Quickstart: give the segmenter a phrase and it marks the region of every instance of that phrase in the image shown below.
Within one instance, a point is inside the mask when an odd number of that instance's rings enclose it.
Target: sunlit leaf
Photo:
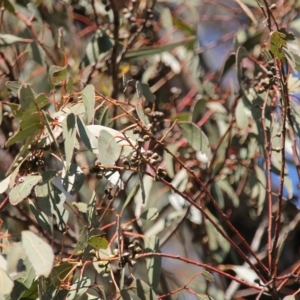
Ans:
[[[29,206],[31,211],[35,217],[37,221],[37,222],[41,227],[42,228],[50,233],[52,232],[50,223],[48,217],[44,212],[37,208],[33,201],[29,200]]]
[[[42,184],[35,187],[35,192],[37,199],[38,207],[48,216],[54,215],[56,218],[56,223],[60,231],[65,229],[69,214],[67,210],[63,207],[66,199],[66,196],[54,185],[50,182],[46,182]]]
[[[191,122],[179,122],[178,124],[181,130],[183,135],[187,140],[187,141],[192,147],[195,151],[199,151],[205,155],[206,155],[207,161],[209,162],[211,158],[211,150],[209,144],[208,138],[207,137],[201,129],[195,124]]]
[[[9,194],[9,200],[12,205],[15,205],[19,203],[29,195],[34,186],[38,184],[38,183],[42,178],[42,176],[38,175],[37,176],[33,175],[31,175],[23,177],[22,182],[13,188],[12,189]]]
[[[43,276],[48,277],[51,271],[53,266],[54,256],[52,248],[49,244],[45,242],[33,233],[29,231],[22,231],[22,246],[30,261],[32,265],[35,270],[37,276]]]
[[[105,237],[99,236],[91,236],[88,240],[88,244],[94,248],[99,249],[107,249],[108,245],[108,241]]]
[[[11,45],[17,43],[32,43],[33,41],[34,40],[28,39],[27,39],[19,37],[9,34],[0,34],[0,46],[3,47]]]
[[[115,164],[115,162],[119,159],[121,152],[122,149],[116,141],[116,139],[106,130],[101,130],[99,136],[98,143],[99,159],[98,157],[99,162],[103,165],[111,166]]]
[[[18,299],[22,295],[26,300],[26,293],[28,292],[32,294],[31,288],[33,284],[34,279],[36,276],[35,271],[32,265],[27,256],[23,250],[23,254],[21,258],[24,266],[25,270],[13,275],[12,278],[14,281],[14,285],[13,290],[11,293],[11,298],[14,299]]]
[[[11,175],[9,175],[9,176],[5,178],[5,179],[0,182],[0,194],[3,194],[8,188],[10,184],[10,179]]]
[[[0,268],[0,296],[3,295],[10,294],[11,290],[12,291],[14,284],[10,277],[8,275],[4,270]]]
[[[66,173],[65,169],[64,167],[62,174],[62,182],[64,189],[72,195],[76,194],[81,188],[84,182],[85,178],[85,176],[83,172],[79,166],[75,164],[71,163],[69,168]]]
[[[279,59],[281,59],[285,58],[285,54],[283,50],[283,47],[286,46],[286,35],[283,33],[275,31],[270,34],[270,50],[274,56],[275,57]]]
[[[209,271],[205,270],[204,269],[201,273],[204,278],[208,281],[210,282],[214,282],[215,281],[214,277]]]
[[[84,106],[85,106],[87,118],[87,122],[88,124],[92,122],[94,114],[95,96],[94,86],[92,85],[87,85],[82,91],[82,97]]]
[[[142,213],[140,216],[141,219],[144,219],[148,221],[153,221],[158,217],[159,213],[158,209],[156,208],[149,208],[149,209]]]
[[[85,55],[81,63],[81,68],[84,68],[93,63],[99,59],[100,54],[104,54],[110,50],[113,47],[114,43],[113,39],[107,35],[105,31],[103,30],[98,29],[95,34],[91,41],[87,46]]]
[[[63,81],[67,79],[68,71],[68,65],[64,66],[65,67],[61,67],[53,65],[51,67],[50,65],[49,72],[48,71],[50,79],[52,85],[55,86],[62,83]]]

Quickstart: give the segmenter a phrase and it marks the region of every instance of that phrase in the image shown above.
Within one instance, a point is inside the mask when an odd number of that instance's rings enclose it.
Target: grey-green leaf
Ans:
[[[22,177],[23,182],[19,184],[12,189],[9,194],[9,198],[11,205],[15,205],[19,203],[30,194],[33,187],[38,184],[38,183],[42,178],[42,176],[38,175],[39,176],[31,175],[30,176]]]
[[[114,165],[117,160],[119,159],[121,152],[122,149],[116,141],[114,137],[106,130],[101,130],[99,136],[98,145],[99,157],[98,159],[101,164],[105,165],[110,166]]]
[[[93,120],[94,113],[95,97],[95,93],[94,86],[92,85],[87,85],[82,91],[82,96],[84,107],[85,105],[87,120],[87,124],[90,124]]]
[[[148,221],[153,221],[159,216],[159,212],[157,208],[149,208],[149,209],[142,213],[140,216],[141,219],[144,219]]]
[[[76,131],[75,122],[75,116],[72,112],[64,119],[62,129],[63,127],[64,146],[66,159],[65,163],[66,165],[67,170],[68,168],[72,158],[75,146]]]
[[[22,231],[22,244],[23,248],[36,272],[36,276],[43,276],[48,277],[51,271],[53,266],[54,256],[53,252],[52,247],[37,236],[33,233],[29,231]]]
[[[12,280],[4,270],[0,268],[0,296],[3,295],[10,294],[13,288],[14,284]]]
[[[161,257],[155,256],[146,259],[146,266],[148,273],[148,277],[150,285],[154,291],[157,289],[160,280],[161,266]],[[145,251],[148,252],[159,252],[159,241],[157,236],[152,236],[144,239],[145,243]]]
[[[62,175],[62,182],[64,189],[72,195],[76,194],[81,188],[84,182],[85,178],[85,176],[83,172],[79,166],[75,164],[71,163],[69,168],[67,172],[66,173],[64,168]]]
[[[182,132],[183,136],[184,136],[195,151],[199,151],[205,155],[209,164],[211,157],[211,150],[209,144],[208,138],[207,137],[201,129],[195,124],[191,122],[179,122],[178,124]]]
[[[60,66],[51,65],[49,69],[49,75],[51,83],[55,86],[59,84],[63,81],[67,79],[68,71],[68,65],[63,67],[58,67]]]

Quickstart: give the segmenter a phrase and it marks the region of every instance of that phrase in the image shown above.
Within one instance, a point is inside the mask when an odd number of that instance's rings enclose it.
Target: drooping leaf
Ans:
[[[246,49],[243,47],[239,47],[236,52],[236,62],[237,74],[239,86],[242,92],[245,97],[245,101],[247,101],[247,105],[251,105],[252,101],[256,98],[248,89],[246,89],[243,83],[243,72],[242,63],[241,65],[242,60],[248,57],[248,53]]]
[[[184,136],[195,151],[199,151],[205,155],[207,159],[208,164],[209,163],[211,159],[211,150],[209,144],[208,138],[207,137],[201,129],[197,127],[197,125],[191,122],[179,122],[178,124],[182,132],[183,136]]]
[[[93,63],[96,62],[101,54],[105,55],[106,51],[107,52],[113,47],[114,43],[113,39],[109,36],[108,36],[104,30],[102,30],[98,29],[95,34],[91,41],[87,46],[85,55],[81,63],[81,68],[84,68]]]
[[[191,121],[195,123],[196,122],[198,122],[200,118],[204,113],[206,109],[206,107],[207,101],[204,99],[199,99],[195,104],[191,110],[192,112],[192,119]]]
[[[63,192],[50,182],[46,182],[43,184],[35,186],[35,193],[37,198],[37,202],[40,209],[48,216],[54,215],[56,218],[57,225],[60,231],[65,229],[69,214],[67,210],[64,207],[64,203],[67,197],[62,193]]]
[[[31,211],[35,217],[37,221],[37,222],[42,228],[50,233],[52,232],[50,223],[47,215],[42,211],[37,208],[33,201],[29,200],[29,206]]]
[[[158,217],[159,213],[158,209],[156,208],[149,208],[149,209],[142,213],[140,216],[141,219],[144,219],[148,221],[153,221]]]
[[[22,246],[30,261],[32,265],[35,270],[37,276],[43,276],[48,277],[51,271],[53,266],[54,256],[53,252],[52,247],[37,236],[33,233],[29,231],[22,231]]]
[[[166,51],[169,51],[179,46],[181,46],[189,42],[191,42],[195,40],[195,36],[191,36],[178,41],[161,45],[157,46],[154,46],[144,47],[140,49],[130,49],[126,52],[125,57],[126,58],[131,58],[136,57],[134,58],[140,57],[151,56],[153,55],[162,53]]]
[[[143,107],[142,107],[141,103],[138,103],[136,106],[136,111],[138,116],[140,120],[144,126],[148,125],[150,122],[144,111]]]
[[[67,80],[66,89],[66,90],[68,94],[72,94],[73,92],[73,83],[74,81],[72,76],[69,76]]]
[[[8,188],[10,184],[10,179],[11,175],[9,175],[9,176],[5,178],[5,179],[0,182],[0,194],[3,194]]]
[[[14,285],[13,289],[11,293],[11,298],[14,299],[20,299],[21,296],[26,299],[26,294],[28,291],[31,296],[32,292],[31,288],[34,284],[33,282],[35,277],[36,277],[35,271],[27,256],[23,250],[23,254],[21,258],[25,270],[17,273],[12,276],[12,278],[14,281]]]
[[[246,110],[243,100],[244,99],[240,99],[237,105],[235,113],[236,120],[237,124],[240,129],[247,129],[248,125],[248,117],[245,110]]]
[[[133,287],[134,285],[133,291],[135,292],[139,299],[144,300],[158,300],[158,298],[153,289],[149,286],[143,281],[139,279],[136,279],[132,284]]]
[[[92,122],[93,121],[94,111],[95,99],[95,95],[94,86],[92,85],[87,85],[82,91],[82,95],[83,103],[85,107],[86,111],[87,121],[88,124]]]
[[[97,138],[93,135],[85,125],[81,118],[78,116],[76,117],[77,121],[77,125],[78,133],[80,137],[81,140],[87,148],[88,149],[93,152],[98,149],[97,148],[98,142]],[[97,154],[98,152],[98,151],[96,152]]]
[[[64,167],[62,174],[62,184],[65,190],[71,194],[72,195],[76,194],[81,188],[84,183],[85,177],[84,173],[78,165],[71,163],[66,173],[65,169]]]
[[[238,207],[240,202],[238,197],[235,191],[228,181],[224,180],[218,180],[217,182],[216,180],[216,185],[224,192],[226,193],[234,206],[234,207]]]
[[[109,107],[103,105],[95,111],[94,119],[94,123],[95,125],[99,125],[108,126],[109,122]]]
[[[38,175],[28,175],[30,176],[23,177],[23,182],[12,188],[12,189],[9,194],[9,200],[12,205],[16,205],[19,203],[29,195],[34,186],[36,186],[38,183],[42,178],[42,176]]]
[[[64,146],[66,159],[65,163],[67,170],[69,167],[70,163],[72,159],[75,146],[76,131],[75,122],[75,116],[72,112],[64,119],[62,129],[63,127]]]
[[[87,214],[88,212],[88,218],[90,225],[92,225],[93,228],[98,228],[99,224],[99,221],[96,212],[96,193],[97,192],[93,191],[92,195],[88,204],[87,210],[88,208]]]
[[[64,66],[65,67],[61,67],[53,65],[51,66],[50,66],[48,74],[49,74],[51,84],[54,86],[55,86],[62,83],[63,81],[67,79],[68,71],[68,65]]]
[[[222,262],[228,253],[230,249],[230,245],[228,241],[220,234],[210,222],[206,222],[207,233],[208,239],[208,245],[214,259],[218,262]],[[209,213],[210,217],[218,224],[219,228],[223,229],[222,228],[221,224],[219,224],[218,220],[212,215]]]
[[[83,250],[87,247],[88,243],[89,236],[88,234],[88,230],[86,226],[83,226],[80,232],[79,238],[75,249],[75,253],[76,253]]]
[[[10,294],[13,288],[14,284],[12,280],[6,272],[6,271],[1,268],[0,269],[0,297],[2,293],[2,295],[5,295]]]
[[[99,162],[103,165],[110,166],[114,165],[117,160],[119,159],[121,152],[122,149],[116,141],[114,137],[106,130],[101,130],[99,136],[98,143],[99,159],[98,157]]]
[[[148,277],[151,288],[155,291],[157,288],[160,281],[161,263],[161,257],[155,256],[146,259],[146,266],[148,273]],[[159,252],[159,241],[157,236],[151,236],[150,238],[146,238],[144,239],[145,243],[145,252]]]

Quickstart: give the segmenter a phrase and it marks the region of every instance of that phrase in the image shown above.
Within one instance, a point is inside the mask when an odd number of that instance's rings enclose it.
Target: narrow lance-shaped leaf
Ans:
[[[148,273],[148,277],[150,285],[154,291],[157,289],[160,280],[161,264],[161,257],[155,256],[146,259],[146,265]],[[158,236],[152,236],[152,237],[144,239],[145,243],[145,250],[148,252],[159,252],[159,241],[157,237]]]
[[[67,115],[63,122],[63,129],[64,145],[66,160],[66,168],[68,169],[73,155],[75,144],[76,133],[75,120],[75,116],[72,112],[71,114]]]
[[[88,124],[92,122],[94,114],[95,96],[94,86],[92,85],[87,85],[82,91],[82,97],[84,106],[85,106],[87,118],[87,122]]]
[[[83,172],[79,166],[75,164],[71,163],[69,168],[66,173],[65,169],[64,167],[62,174],[62,182],[64,189],[72,195],[76,194],[81,188],[84,182],[85,178],[85,176]]]
[[[31,43],[34,41],[31,39],[27,39],[16,36],[9,34],[0,34],[0,46],[5,47],[3,46],[8,46],[17,43]]]

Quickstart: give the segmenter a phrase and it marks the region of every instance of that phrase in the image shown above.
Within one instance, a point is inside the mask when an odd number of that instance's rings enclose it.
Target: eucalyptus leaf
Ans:
[[[94,86],[92,85],[87,85],[82,91],[82,95],[83,103],[85,107],[87,119],[87,122],[88,124],[92,122],[93,120],[94,113],[95,97],[95,93]]]
[[[22,237],[22,246],[32,265],[35,271],[37,276],[43,276],[48,277],[52,269],[54,260],[54,256],[52,248],[49,244],[45,242],[33,233],[29,231],[22,231],[21,235]]]
[[[22,38],[14,35],[8,34],[0,34],[0,46],[2,47],[9,46],[16,43],[32,43],[33,41],[34,40]]]
[[[84,173],[78,165],[71,163],[68,170],[66,172],[64,167],[62,174],[62,184],[65,190],[71,194],[72,195],[76,194],[81,188],[84,183],[85,177]]]
[[[75,145],[76,133],[75,120],[75,116],[72,112],[64,119],[62,128],[63,128],[64,145],[65,153],[66,157],[65,166],[68,170],[73,154]]]
[[[149,209],[142,213],[140,216],[141,219],[144,219],[148,221],[153,221],[158,217],[159,213],[158,209],[156,208],[149,208]]]
[[[98,143],[99,159],[98,157],[99,162],[103,165],[110,166],[114,165],[117,160],[119,159],[122,149],[116,141],[114,137],[106,130],[101,130],[99,136]]]
[[[52,229],[47,215],[42,211],[37,208],[33,201],[29,200],[29,206],[31,211],[35,217],[37,221],[37,222],[41,227],[42,228],[50,233],[52,233]]]
[[[65,67],[61,67],[53,65],[49,67],[49,74],[50,80],[52,85],[55,86],[59,84],[60,84],[67,79],[68,71],[68,65],[64,66]]]
[[[13,288],[14,284],[12,280],[6,272],[6,271],[0,268],[0,293],[4,295],[9,294],[10,294]]]
[[[199,151],[205,155],[208,163],[211,159],[211,150],[209,144],[208,138],[207,137],[201,129],[195,124],[191,122],[179,122],[178,124],[182,132],[183,136],[184,136],[195,151]]]
[[[99,249],[107,249],[108,245],[108,241],[105,237],[101,236],[91,236],[88,240],[88,244],[94,248]]]
[[[9,194],[9,200],[12,205],[16,205],[22,201],[24,199],[30,195],[31,191],[35,185],[39,184],[38,183],[42,178],[42,176],[38,175],[28,175],[30,176],[22,177],[22,183],[19,184],[12,188],[12,189]]]
[[[155,292],[158,287],[160,279],[161,267],[161,257],[155,256],[151,257],[147,257],[146,262],[146,266],[148,273],[148,277],[151,288],[152,288]],[[157,236],[150,236],[152,237],[147,237],[144,239],[145,245],[145,252],[159,252],[159,241]]]

